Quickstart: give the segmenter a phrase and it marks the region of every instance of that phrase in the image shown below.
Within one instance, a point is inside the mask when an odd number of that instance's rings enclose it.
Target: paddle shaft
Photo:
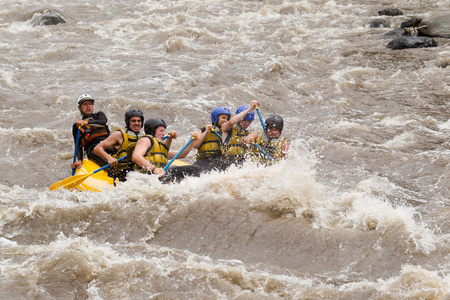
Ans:
[[[177,157],[178,159],[178,157],[188,146],[193,140],[195,138],[191,137],[189,140],[181,150],[175,155],[163,169],[165,172]]]
[[[80,127],[78,127],[76,140],[74,153],[73,164],[76,162],[78,149],[79,145],[80,133]],[[76,169],[74,167],[72,170],[72,176],[76,174],[75,173]]]
[[[110,163],[92,172],[87,174],[75,175],[57,182],[50,186],[50,190],[54,190],[62,188],[66,188],[70,189],[75,187],[85,180],[87,178],[96,173],[109,167],[110,167]],[[120,158],[117,160],[118,162],[126,158],[127,156],[126,154],[125,156]]]
[[[275,160],[266,152],[255,142],[252,144],[254,145],[265,155],[273,161],[271,162],[275,162]]]
[[[262,126],[263,131],[265,132],[265,126],[262,118],[258,107],[257,106],[256,110]]]
[[[212,131],[213,132],[218,136],[221,141],[222,141],[222,138],[220,134],[215,130],[213,129],[215,128],[211,129]]]
[[[108,164],[92,172],[93,173],[89,175],[91,175],[96,173],[109,167],[110,167],[110,164]],[[118,162],[128,157],[128,155],[125,155],[125,156],[118,159],[117,158],[117,162]]]

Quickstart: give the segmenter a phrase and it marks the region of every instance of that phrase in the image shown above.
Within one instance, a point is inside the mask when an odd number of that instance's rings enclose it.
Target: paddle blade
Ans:
[[[50,190],[56,190],[62,188],[72,189],[78,185],[88,177],[94,174],[93,172],[87,174],[75,175],[55,183],[50,186]]]

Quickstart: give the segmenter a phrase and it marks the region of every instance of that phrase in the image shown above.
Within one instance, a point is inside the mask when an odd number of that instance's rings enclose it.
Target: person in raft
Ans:
[[[223,155],[229,162],[239,166],[243,163],[250,149],[248,145],[241,143],[242,138],[246,137],[249,133],[247,129],[255,118],[255,114],[253,110],[260,106],[260,101],[255,100],[249,105],[241,105],[236,111],[236,115],[232,117],[229,121],[222,125],[222,136],[224,140],[223,145]]]
[[[168,138],[163,142],[167,126],[164,120],[157,118],[151,118],[145,121],[144,128],[145,134],[136,144],[132,158],[136,169],[144,173],[159,175],[160,180],[164,183],[181,181],[186,176],[200,176],[200,169],[196,166],[189,165],[183,166],[175,166],[169,167],[166,172],[164,169],[168,163],[179,151],[174,150],[170,150],[172,140],[177,138],[177,131],[172,131],[168,134]],[[180,154],[177,158],[182,158],[186,157],[192,148],[192,141]],[[196,132],[192,137],[194,140],[200,134]]]
[[[107,161],[95,154],[93,150],[97,144],[108,137],[110,133],[107,123],[107,116],[101,111],[94,113],[94,105],[95,101],[89,94],[82,94],[78,99],[78,109],[81,114],[81,119],[79,119],[73,124],[72,131],[75,144],[77,147],[77,138],[78,138],[78,149],[76,150],[77,154],[75,163],[70,164],[72,169],[81,167],[85,152],[88,158],[101,166],[107,165]],[[79,138],[77,135],[79,131]]]
[[[140,131],[143,125],[144,119],[143,113],[140,109],[132,108],[125,113],[125,120],[126,128],[113,132],[109,137],[98,144],[94,149],[95,153],[106,160],[112,166],[108,170],[108,175],[121,181],[125,181],[129,171],[133,170],[134,164],[132,160],[132,151],[137,142],[143,135]],[[107,153],[106,149],[113,146],[114,154]],[[128,155],[127,157],[119,162],[117,160],[125,156]]]
[[[221,126],[231,119],[231,113],[229,109],[225,107],[215,107],[211,113],[211,123],[202,128],[199,133],[199,138],[193,141],[193,148],[197,149],[196,162],[195,160],[194,165],[199,167],[202,172],[209,172],[213,170],[222,171],[228,168],[229,162],[223,157],[222,150],[223,145],[222,138]]]
[[[255,132],[251,133],[246,137],[242,139],[242,144],[252,145],[253,153],[257,160],[264,165],[271,165],[275,161],[279,161],[284,158],[287,157],[289,146],[288,140],[283,136],[281,134],[284,124],[282,117],[278,115],[270,115],[265,121],[265,132]],[[254,146],[255,142],[266,154],[260,151],[258,147]]]

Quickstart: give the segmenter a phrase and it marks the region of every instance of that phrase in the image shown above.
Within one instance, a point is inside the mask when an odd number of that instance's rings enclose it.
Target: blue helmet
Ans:
[[[253,111],[249,112],[242,120],[249,121],[253,121],[255,116]],[[245,110],[249,108],[249,106],[247,105],[242,105],[236,110],[236,114],[238,114]]]
[[[211,118],[212,124],[216,124],[218,121],[218,116],[222,114],[224,114],[228,115],[228,120],[231,116],[231,113],[229,109],[225,107],[217,107],[213,109],[211,113]]]

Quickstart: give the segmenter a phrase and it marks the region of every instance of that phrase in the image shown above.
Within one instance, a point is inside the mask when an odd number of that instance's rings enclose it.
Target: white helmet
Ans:
[[[92,101],[93,106],[95,101],[90,95],[86,94],[81,94],[83,95],[79,96],[78,101],[78,106],[80,106],[82,102],[88,100]]]

